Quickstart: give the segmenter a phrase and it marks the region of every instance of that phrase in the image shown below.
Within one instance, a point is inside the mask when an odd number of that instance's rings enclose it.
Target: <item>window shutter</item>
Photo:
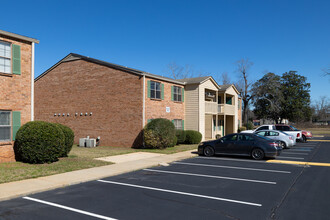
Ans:
[[[171,100],[174,101],[174,86],[171,86]]]
[[[182,120],[182,128],[184,131],[184,120]]]
[[[12,114],[12,139],[15,140],[16,134],[19,129],[21,125],[21,112],[17,111],[13,111]]]
[[[148,80],[147,83],[147,97],[150,98],[150,92],[151,94],[150,89],[150,80]]]
[[[164,100],[164,84],[161,84],[161,99]]]
[[[182,88],[182,102],[184,102],[184,88]]]
[[[174,124],[174,120],[172,120],[173,125]]]
[[[18,45],[13,44],[12,47],[13,55],[12,53],[13,58],[12,62],[13,66],[13,74],[20,75],[21,75],[21,47]]]
[[[148,118],[147,123],[150,123],[152,120],[153,119],[149,119]]]

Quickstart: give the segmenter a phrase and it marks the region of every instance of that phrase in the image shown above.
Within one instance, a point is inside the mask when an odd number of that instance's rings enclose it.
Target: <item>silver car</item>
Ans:
[[[294,145],[294,141],[292,136],[280,131],[274,130],[262,130],[260,131],[256,131],[255,134],[269,138],[274,140],[279,141],[282,148],[290,148]]]

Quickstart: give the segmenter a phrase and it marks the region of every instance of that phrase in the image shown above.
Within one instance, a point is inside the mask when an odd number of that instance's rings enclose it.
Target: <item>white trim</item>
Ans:
[[[143,117],[142,117],[143,119],[142,124],[142,128],[144,128],[145,124],[145,98],[146,100],[145,93],[146,95],[145,87],[146,83],[145,85],[145,75],[143,75],[143,113],[142,111]]]
[[[32,42],[31,55],[31,121],[34,121],[34,69],[35,65],[34,67],[35,57],[35,44],[36,43]]]

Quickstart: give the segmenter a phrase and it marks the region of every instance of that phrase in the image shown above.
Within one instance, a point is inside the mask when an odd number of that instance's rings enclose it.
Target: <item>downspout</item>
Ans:
[[[35,65],[34,67],[35,57],[35,53],[34,53],[35,48],[35,44],[36,43],[32,42],[31,55],[31,121],[34,121],[34,71]]]
[[[143,118],[142,124],[142,128],[144,128],[145,124],[145,98],[146,100],[145,95],[145,91],[146,93],[145,88],[145,75],[143,75],[143,110],[142,114],[143,114],[142,118]]]

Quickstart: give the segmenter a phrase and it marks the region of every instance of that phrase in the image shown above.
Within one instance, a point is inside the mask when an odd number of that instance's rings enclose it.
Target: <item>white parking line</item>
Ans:
[[[201,174],[185,173],[181,172],[167,171],[158,170],[150,169],[143,169],[146,171],[156,172],[165,173],[173,174],[184,175],[195,176],[202,177],[213,178],[224,179],[231,180],[242,181],[258,183],[271,184],[276,184],[276,182],[265,181],[257,180],[247,179],[237,178],[229,177],[219,176],[205,175]]]
[[[302,160],[305,158],[297,157],[290,157],[282,156],[278,156],[275,158],[280,158],[281,160],[281,158],[285,159],[283,158],[288,159],[293,159]]]
[[[214,157],[204,157],[200,156],[195,158],[196,159],[200,159],[215,160],[223,160],[234,161],[245,162],[260,163],[265,163],[266,165],[265,161],[250,160],[244,159],[236,159],[230,158]]]
[[[236,169],[247,170],[258,171],[269,172],[280,173],[284,173],[288,174],[292,172],[288,171],[273,170],[263,169],[251,168],[241,167],[225,166],[216,165],[204,164],[191,163],[179,162],[174,162],[172,163],[179,164],[188,165],[197,166],[201,166],[212,167],[221,168]]]
[[[282,152],[282,154],[290,154],[303,155],[310,155],[308,153],[304,153],[290,152]]]
[[[288,150],[285,151],[294,152],[309,152],[313,150],[308,149],[302,150],[304,149],[296,149],[292,148]]]
[[[61,205],[54,203],[41,200],[29,197],[23,197],[23,199],[29,200],[40,203],[55,207],[64,209],[75,212],[86,215],[101,219],[110,220],[116,220],[116,219],[100,215],[85,211],[69,207]]]
[[[242,201],[229,199],[219,197],[215,197],[197,194],[184,192],[177,191],[164,189],[151,187],[143,186],[139,185],[131,184],[116,182],[112,181],[98,180],[100,182],[112,184],[127,186],[138,188],[146,189],[151,190],[159,191],[164,192],[177,194],[190,196],[203,198],[217,200],[235,203],[243,204],[248,205],[261,207],[263,205],[261,204],[260,204],[249,202]]]

